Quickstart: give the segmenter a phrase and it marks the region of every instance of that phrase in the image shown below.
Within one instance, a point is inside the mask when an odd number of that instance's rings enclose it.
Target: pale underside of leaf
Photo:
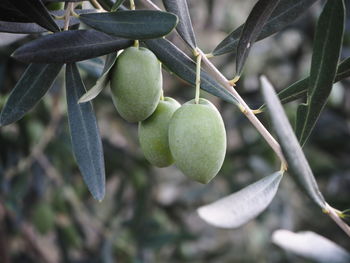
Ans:
[[[269,111],[272,124],[277,136],[288,165],[288,169],[297,181],[315,203],[323,209],[327,208],[324,198],[319,190],[318,186],[311,169],[308,163],[296,137],[280,102],[272,86],[266,77],[262,76],[261,80],[263,95]]]
[[[239,191],[210,204],[200,207],[197,211],[200,217],[208,223],[216,227],[229,228],[236,228],[248,222],[257,216],[263,211],[265,210],[272,200],[277,192],[280,181],[283,175],[281,172],[277,172],[260,180],[246,187]]]
[[[79,99],[78,103],[88,102],[89,101],[95,98],[107,85],[109,81],[108,74],[111,69],[115,63],[117,57],[117,53],[112,53],[107,56],[104,68],[102,74],[93,87],[89,90]]]
[[[349,252],[332,241],[316,233],[309,231],[295,233],[288,230],[281,230],[274,231],[272,238],[273,243],[282,248],[286,250],[295,254],[314,261],[322,263],[345,263],[350,262],[350,256]]]

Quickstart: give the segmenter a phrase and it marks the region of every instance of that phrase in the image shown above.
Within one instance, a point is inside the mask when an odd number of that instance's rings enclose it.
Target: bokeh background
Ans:
[[[106,198],[101,202],[94,201],[84,184],[72,154],[67,120],[64,88],[64,71],[62,71],[52,88],[42,101],[25,117],[16,123],[0,128],[0,262],[231,262],[310,262],[284,251],[270,242],[274,230],[283,228],[294,231],[311,230],[332,240],[350,251],[349,238],[326,216],[314,205],[287,174],[283,179],[276,197],[266,211],[255,220],[236,230],[224,230],[209,226],[196,215],[196,208],[234,192],[279,169],[278,161],[270,148],[238,109],[206,93],[201,94],[216,105],[224,118],[228,139],[227,155],[223,166],[217,177],[206,186],[189,180],[174,166],[163,168],[152,167],[144,158],[140,149],[137,136],[137,125],[126,123],[117,113],[112,102],[109,89],[105,89],[93,102],[103,140],[107,181]],[[304,149],[323,194],[331,205],[341,210],[350,208],[350,79],[335,84],[328,103],[308,143]],[[258,81],[259,74],[266,74],[278,91],[309,74],[312,44],[315,27],[323,2],[319,1],[296,22],[279,33],[254,45],[237,89],[252,108],[258,108],[263,103]],[[231,31],[244,22],[255,1],[235,0],[212,0],[200,1],[188,0],[199,47],[209,53]],[[15,49],[37,36],[0,33],[0,109],[27,66],[9,57]],[[173,75],[163,70],[165,95],[173,97],[182,103],[194,98],[194,89]],[[104,57],[78,63],[87,89],[91,88],[102,71]],[[234,56],[224,55],[211,60],[229,79],[234,76]],[[350,57],[350,5],[349,9],[342,58]],[[289,103],[285,108],[293,124],[297,103]],[[187,52],[186,46],[173,34],[168,37]],[[267,114],[263,113],[259,117],[271,131]]]

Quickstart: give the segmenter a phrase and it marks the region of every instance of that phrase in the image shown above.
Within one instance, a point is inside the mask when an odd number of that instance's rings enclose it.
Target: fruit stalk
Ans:
[[[197,104],[199,103],[200,89],[200,85],[201,79],[200,75],[201,67],[201,59],[202,55],[196,50],[196,81],[196,85],[195,90],[196,88],[195,95],[195,103]]]

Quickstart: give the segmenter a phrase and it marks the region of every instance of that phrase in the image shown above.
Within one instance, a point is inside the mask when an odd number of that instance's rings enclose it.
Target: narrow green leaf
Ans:
[[[0,21],[0,32],[15,33],[21,33],[25,34],[40,33],[47,32],[47,29],[44,28],[35,23],[30,23],[12,22]],[[70,21],[70,26],[76,25],[80,23],[79,19],[73,18]],[[63,29],[64,25],[64,21],[62,20],[58,20],[56,21],[58,26]]]
[[[176,29],[183,40],[193,49],[197,48],[196,40],[188,8],[188,5],[186,0],[163,0],[163,3],[167,11],[173,13],[178,16],[179,20],[179,22],[176,28]]]
[[[169,41],[165,39],[154,39],[145,41],[146,45],[153,51],[158,58],[168,69],[187,82],[193,86],[195,86],[196,72],[196,64],[184,53],[173,44]],[[201,73],[201,89],[202,89],[226,101],[234,104],[238,104],[236,98],[230,93],[220,84],[212,78],[206,72],[202,70]]]
[[[61,32],[49,35],[46,35],[38,39],[28,43],[22,46],[14,52],[13,57],[23,62],[42,63],[67,63],[79,61],[111,53],[130,46],[134,43],[130,40],[113,37],[101,32],[93,30],[71,30],[69,31]]]
[[[282,105],[283,104],[302,98],[306,98],[307,94],[308,87],[309,77],[307,77],[294,83],[288,87],[284,89],[278,93],[278,96],[281,101]],[[338,68],[336,76],[334,82],[335,83],[344,79],[350,76],[350,57],[341,62],[338,66]],[[261,106],[261,108],[265,108],[265,104]]]
[[[81,97],[78,102],[79,103],[87,102],[93,99],[106,87],[109,80],[108,75],[108,73],[111,69],[115,63],[117,57],[117,53],[115,51],[114,53],[108,54],[106,60],[104,68],[102,74],[94,86]]]
[[[1,21],[16,22],[33,22],[33,21],[15,7],[12,3],[12,1],[6,0],[1,0],[0,3],[0,19]]]
[[[66,89],[68,112],[68,116],[73,152],[84,180],[94,198],[100,201],[104,198],[105,192],[105,172],[103,152],[101,139],[97,122],[92,105],[90,102],[78,104],[78,98],[86,92],[85,88],[78,71],[76,64],[66,64]]]
[[[300,138],[302,133],[303,126],[305,122],[308,108],[308,105],[306,104],[300,104],[299,106],[298,104],[296,119],[295,132],[296,136],[300,142]]]
[[[269,19],[265,24],[259,36],[258,35],[257,41],[265,38],[281,30],[294,21],[308,10],[317,0],[300,0],[296,1],[286,0],[281,0],[271,15]],[[231,52],[234,54],[236,54],[238,42],[244,26],[244,24],[233,31],[216,47],[212,53],[216,56]]]
[[[272,86],[266,77],[262,76],[261,80],[263,95],[269,112],[273,127],[276,133],[284,155],[288,165],[288,170],[293,176],[302,188],[315,203],[322,208],[326,208],[326,204],[324,198],[318,188],[318,186],[311,169],[308,163],[296,137],[280,102]]]
[[[118,8],[122,5],[125,0],[116,0],[116,1],[113,5],[110,11],[112,12],[117,11]]]
[[[339,81],[348,77],[350,77],[350,57],[344,60],[338,65],[337,74],[335,78],[335,82]]]
[[[6,125],[14,122],[20,119],[31,109],[38,103],[52,85],[62,67],[62,64],[30,64],[12,91],[0,115],[0,126]]]
[[[20,22],[16,22],[0,21],[0,32],[17,33],[22,33],[26,34],[39,33],[47,32],[48,30],[35,23],[27,23],[31,21]],[[80,23],[80,22],[79,18],[71,17],[69,26],[70,28]],[[95,9],[85,9],[79,10],[79,9],[74,11],[79,14],[89,13],[94,12],[95,12]],[[50,12],[53,15],[60,16],[64,15],[64,10],[59,10]],[[55,20],[56,24],[60,27],[59,28],[63,29],[64,25],[64,20]],[[1,11],[1,6],[0,8],[0,13]]]
[[[105,13],[94,13],[81,15],[80,20],[89,26],[95,29],[108,34],[129,39],[147,39],[158,38],[169,34],[176,25],[178,21],[177,17],[173,14],[167,12],[148,10],[127,10],[129,11],[124,11]]]
[[[280,182],[283,175],[280,171],[273,174],[268,176],[267,176],[252,184],[244,188],[239,191],[212,203],[201,207],[197,209],[199,216],[208,223],[217,227],[228,228],[236,228],[248,222],[259,215],[263,211],[267,208],[276,194]]]
[[[334,263],[345,263],[350,262],[350,253],[332,241],[316,233],[309,231],[295,233],[287,230],[280,229],[274,232],[272,236],[272,242],[283,249],[305,258],[314,261],[312,262],[327,263],[331,262]]]
[[[313,51],[308,89],[308,98],[307,102],[308,108],[300,139],[301,145],[305,144],[318,119],[320,114],[326,103],[332,88],[337,69],[344,31],[345,19],[345,6],[343,0],[328,0],[319,18],[316,30]]]
[[[251,47],[259,36],[265,24],[268,20],[279,2],[279,0],[258,0],[258,1],[253,8],[248,17],[245,23],[239,40],[237,45],[236,68],[236,75],[240,76],[244,65],[250,51]]]
[[[52,17],[44,5],[41,0],[17,0],[11,2],[14,7],[15,7],[27,17],[41,26],[49,30],[50,31],[55,32],[60,31],[60,29],[57,25]]]

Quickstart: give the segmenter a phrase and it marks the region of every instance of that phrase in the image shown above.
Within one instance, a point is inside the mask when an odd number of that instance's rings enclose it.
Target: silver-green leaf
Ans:
[[[296,180],[301,186],[312,200],[319,206],[324,209],[326,208],[326,203],[323,196],[319,190],[318,186],[311,169],[308,163],[296,137],[280,102],[272,86],[265,76],[261,76],[261,80],[263,95],[269,112],[273,127],[276,133],[284,155],[288,165],[288,169]]]
[[[197,209],[199,216],[208,223],[214,226],[224,228],[237,228],[253,219],[266,209],[274,197],[278,189],[279,184],[283,175],[282,172],[278,172],[263,178],[239,191],[212,203],[201,207]]]

